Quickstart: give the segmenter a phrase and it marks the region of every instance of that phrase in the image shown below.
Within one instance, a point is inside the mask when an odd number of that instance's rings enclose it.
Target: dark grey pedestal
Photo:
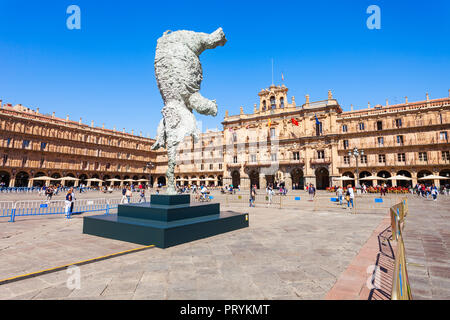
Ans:
[[[151,203],[118,205],[118,214],[83,217],[83,233],[124,241],[145,245],[153,245],[164,248],[208,237],[249,226],[248,214],[229,211],[220,212],[220,203],[200,203],[190,204],[190,195],[151,195]]]

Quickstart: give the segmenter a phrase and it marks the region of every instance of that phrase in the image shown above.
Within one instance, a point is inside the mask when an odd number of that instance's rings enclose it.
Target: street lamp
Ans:
[[[360,189],[359,180],[358,163],[358,157],[364,155],[364,150],[357,150],[359,149],[355,147],[352,152],[350,149],[348,153],[349,157],[354,156],[356,160],[356,188],[359,189]]]
[[[152,169],[156,166],[151,162],[147,162],[144,167],[144,171],[145,169],[149,169],[150,170],[149,175],[149,182],[150,186],[152,184],[151,177],[151,169]]]

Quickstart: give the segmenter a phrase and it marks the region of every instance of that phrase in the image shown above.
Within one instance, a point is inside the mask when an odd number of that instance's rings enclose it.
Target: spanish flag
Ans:
[[[271,125],[271,119],[269,119],[268,122],[268,127],[272,126]]]
[[[299,126],[299,124],[297,120],[293,118],[291,118],[291,121],[294,125]]]

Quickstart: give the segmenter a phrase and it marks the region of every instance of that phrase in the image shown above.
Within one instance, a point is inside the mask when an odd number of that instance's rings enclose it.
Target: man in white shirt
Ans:
[[[347,192],[348,197],[349,195],[349,201],[347,203],[349,209],[349,207],[351,202],[352,208],[353,210],[354,206],[354,191],[351,185],[348,185]]]

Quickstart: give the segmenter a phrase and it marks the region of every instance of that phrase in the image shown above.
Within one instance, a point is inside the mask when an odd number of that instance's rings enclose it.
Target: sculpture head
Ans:
[[[222,28],[220,26],[217,30],[210,34],[209,39],[209,44],[208,49],[213,49],[217,47],[218,46],[224,46],[227,41],[227,40],[224,33]]]

